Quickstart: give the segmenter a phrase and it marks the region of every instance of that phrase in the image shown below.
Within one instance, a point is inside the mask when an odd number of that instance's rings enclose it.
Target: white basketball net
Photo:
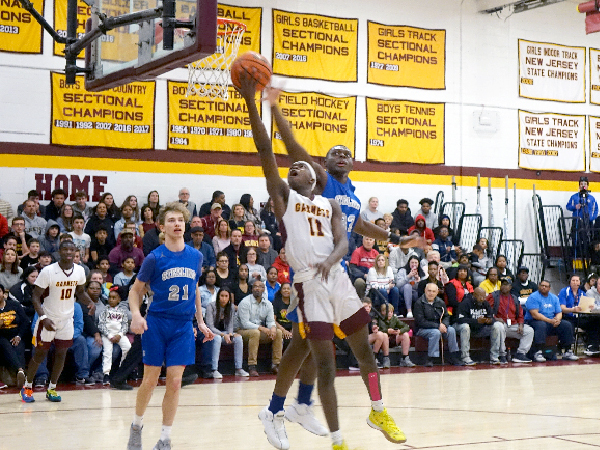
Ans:
[[[228,86],[230,82],[230,71],[231,65],[236,58],[239,50],[241,39],[246,29],[244,24],[231,20],[218,18],[218,26],[226,30],[219,30],[217,36],[217,51],[201,60],[195,62],[188,65],[189,72],[188,85],[186,96],[196,95],[213,99],[220,98],[224,100],[228,100]]]

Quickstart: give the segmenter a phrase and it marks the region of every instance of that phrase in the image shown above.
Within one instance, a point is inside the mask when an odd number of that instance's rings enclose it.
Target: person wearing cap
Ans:
[[[226,204],[226,200],[224,192],[217,190],[212,193],[211,201],[206,203],[202,204],[198,212],[199,216],[203,217],[210,214],[211,208],[214,203],[220,203],[222,207],[222,219],[229,220],[231,213],[231,208]]]
[[[532,293],[537,291],[537,285],[533,282],[528,279],[529,273],[529,269],[525,266],[520,266],[517,270],[517,275],[515,281],[512,283],[511,294],[515,295],[520,300],[521,304],[525,304],[526,300]]]
[[[187,245],[196,249],[201,252],[204,258],[203,259],[202,272],[204,273],[208,270],[213,270],[216,265],[216,258],[213,247],[205,242],[204,241],[204,231],[203,227],[199,226],[195,226],[190,229],[191,240],[186,242],[186,246]]]
[[[222,207],[220,203],[216,202],[212,204],[210,214],[204,216],[201,220],[201,225],[204,230],[204,233],[212,239],[215,235],[216,226],[221,219],[222,211]]]
[[[126,258],[130,257],[134,258],[136,270],[139,269],[144,260],[144,252],[139,248],[134,246],[134,238],[133,231],[128,228],[124,228],[119,235],[121,241],[120,245],[118,245],[111,250],[108,256],[111,267],[111,271],[115,274],[119,272],[123,262]]]
[[[511,293],[512,285],[512,279],[509,277],[504,277],[500,280],[501,284],[500,290],[495,291],[487,296],[487,300],[491,306],[493,315],[495,321],[493,325],[494,329],[491,336],[490,364],[507,364],[506,349],[505,343],[506,337],[514,338],[519,340],[519,345],[516,355],[512,358],[512,362],[517,363],[530,363],[531,359],[526,356],[532,346],[534,335],[534,330],[528,325],[524,323],[524,314],[521,305],[517,296]]]
[[[434,203],[433,199],[428,198],[424,198],[419,201],[421,207],[415,214],[415,223],[418,216],[421,215],[425,218],[426,227],[432,230],[438,226],[438,218],[436,214],[432,211],[432,207]]]

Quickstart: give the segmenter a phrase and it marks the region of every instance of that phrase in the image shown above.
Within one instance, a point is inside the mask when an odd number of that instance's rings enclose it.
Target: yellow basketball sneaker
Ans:
[[[49,401],[54,402],[61,402],[61,396],[57,393],[55,389],[48,389],[46,395],[46,397]]]
[[[342,444],[338,445],[333,444],[332,447],[333,450],[349,450],[349,448],[346,442],[344,441],[343,440]],[[357,448],[353,450],[362,450],[358,448]]]
[[[385,408],[380,413],[372,409],[367,421],[369,426],[382,432],[387,440],[394,443],[402,443],[406,442],[406,435],[396,426],[394,419],[390,416]]]

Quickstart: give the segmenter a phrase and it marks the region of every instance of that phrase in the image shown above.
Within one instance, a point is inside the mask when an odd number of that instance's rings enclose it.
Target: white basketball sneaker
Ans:
[[[267,406],[257,415],[263,424],[265,433],[270,444],[274,447],[280,450],[289,450],[289,442],[288,440],[284,422],[284,411],[280,411],[274,415]]]
[[[322,424],[319,421],[314,415],[312,409],[312,403],[309,405],[298,403],[296,399],[292,404],[286,407],[285,412],[285,417],[288,421],[300,424],[305,429],[314,434],[321,436],[325,436],[329,433],[327,428]]]

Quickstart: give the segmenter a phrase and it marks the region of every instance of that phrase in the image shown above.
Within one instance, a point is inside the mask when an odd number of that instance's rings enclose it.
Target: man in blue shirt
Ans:
[[[216,266],[216,258],[213,247],[209,244],[204,241],[204,231],[203,227],[197,226],[190,229],[190,233],[192,240],[186,242],[186,245],[195,248],[202,253],[203,257],[203,274],[208,270],[213,270]]]
[[[542,280],[538,286],[538,291],[531,294],[528,298],[526,304],[527,311],[525,317],[525,322],[534,329],[534,342],[531,350],[534,362],[545,362],[546,358],[543,355],[546,345],[546,338],[549,334],[558,336],[559,342],[562,347],[566,349],[562,359],[575,361],[579,358],[573,354],[571,347],[573,340],[573,328],[570,322],[562,319],[563,317],[561,306],[558,297],[554,294],[550,293],[550,282],[546,280]]]
[[[588,177],[582,176],[579,181],[579,192],[571,196],[566,206],[567,210],[571,211],[574,218],[578,218],[582,220],[574,222],[572,231],[575,242],[582,243],[586,246],[589,245],[594,220],[598,217],[598,206],[596,201],[588,189],[589,186]]]

